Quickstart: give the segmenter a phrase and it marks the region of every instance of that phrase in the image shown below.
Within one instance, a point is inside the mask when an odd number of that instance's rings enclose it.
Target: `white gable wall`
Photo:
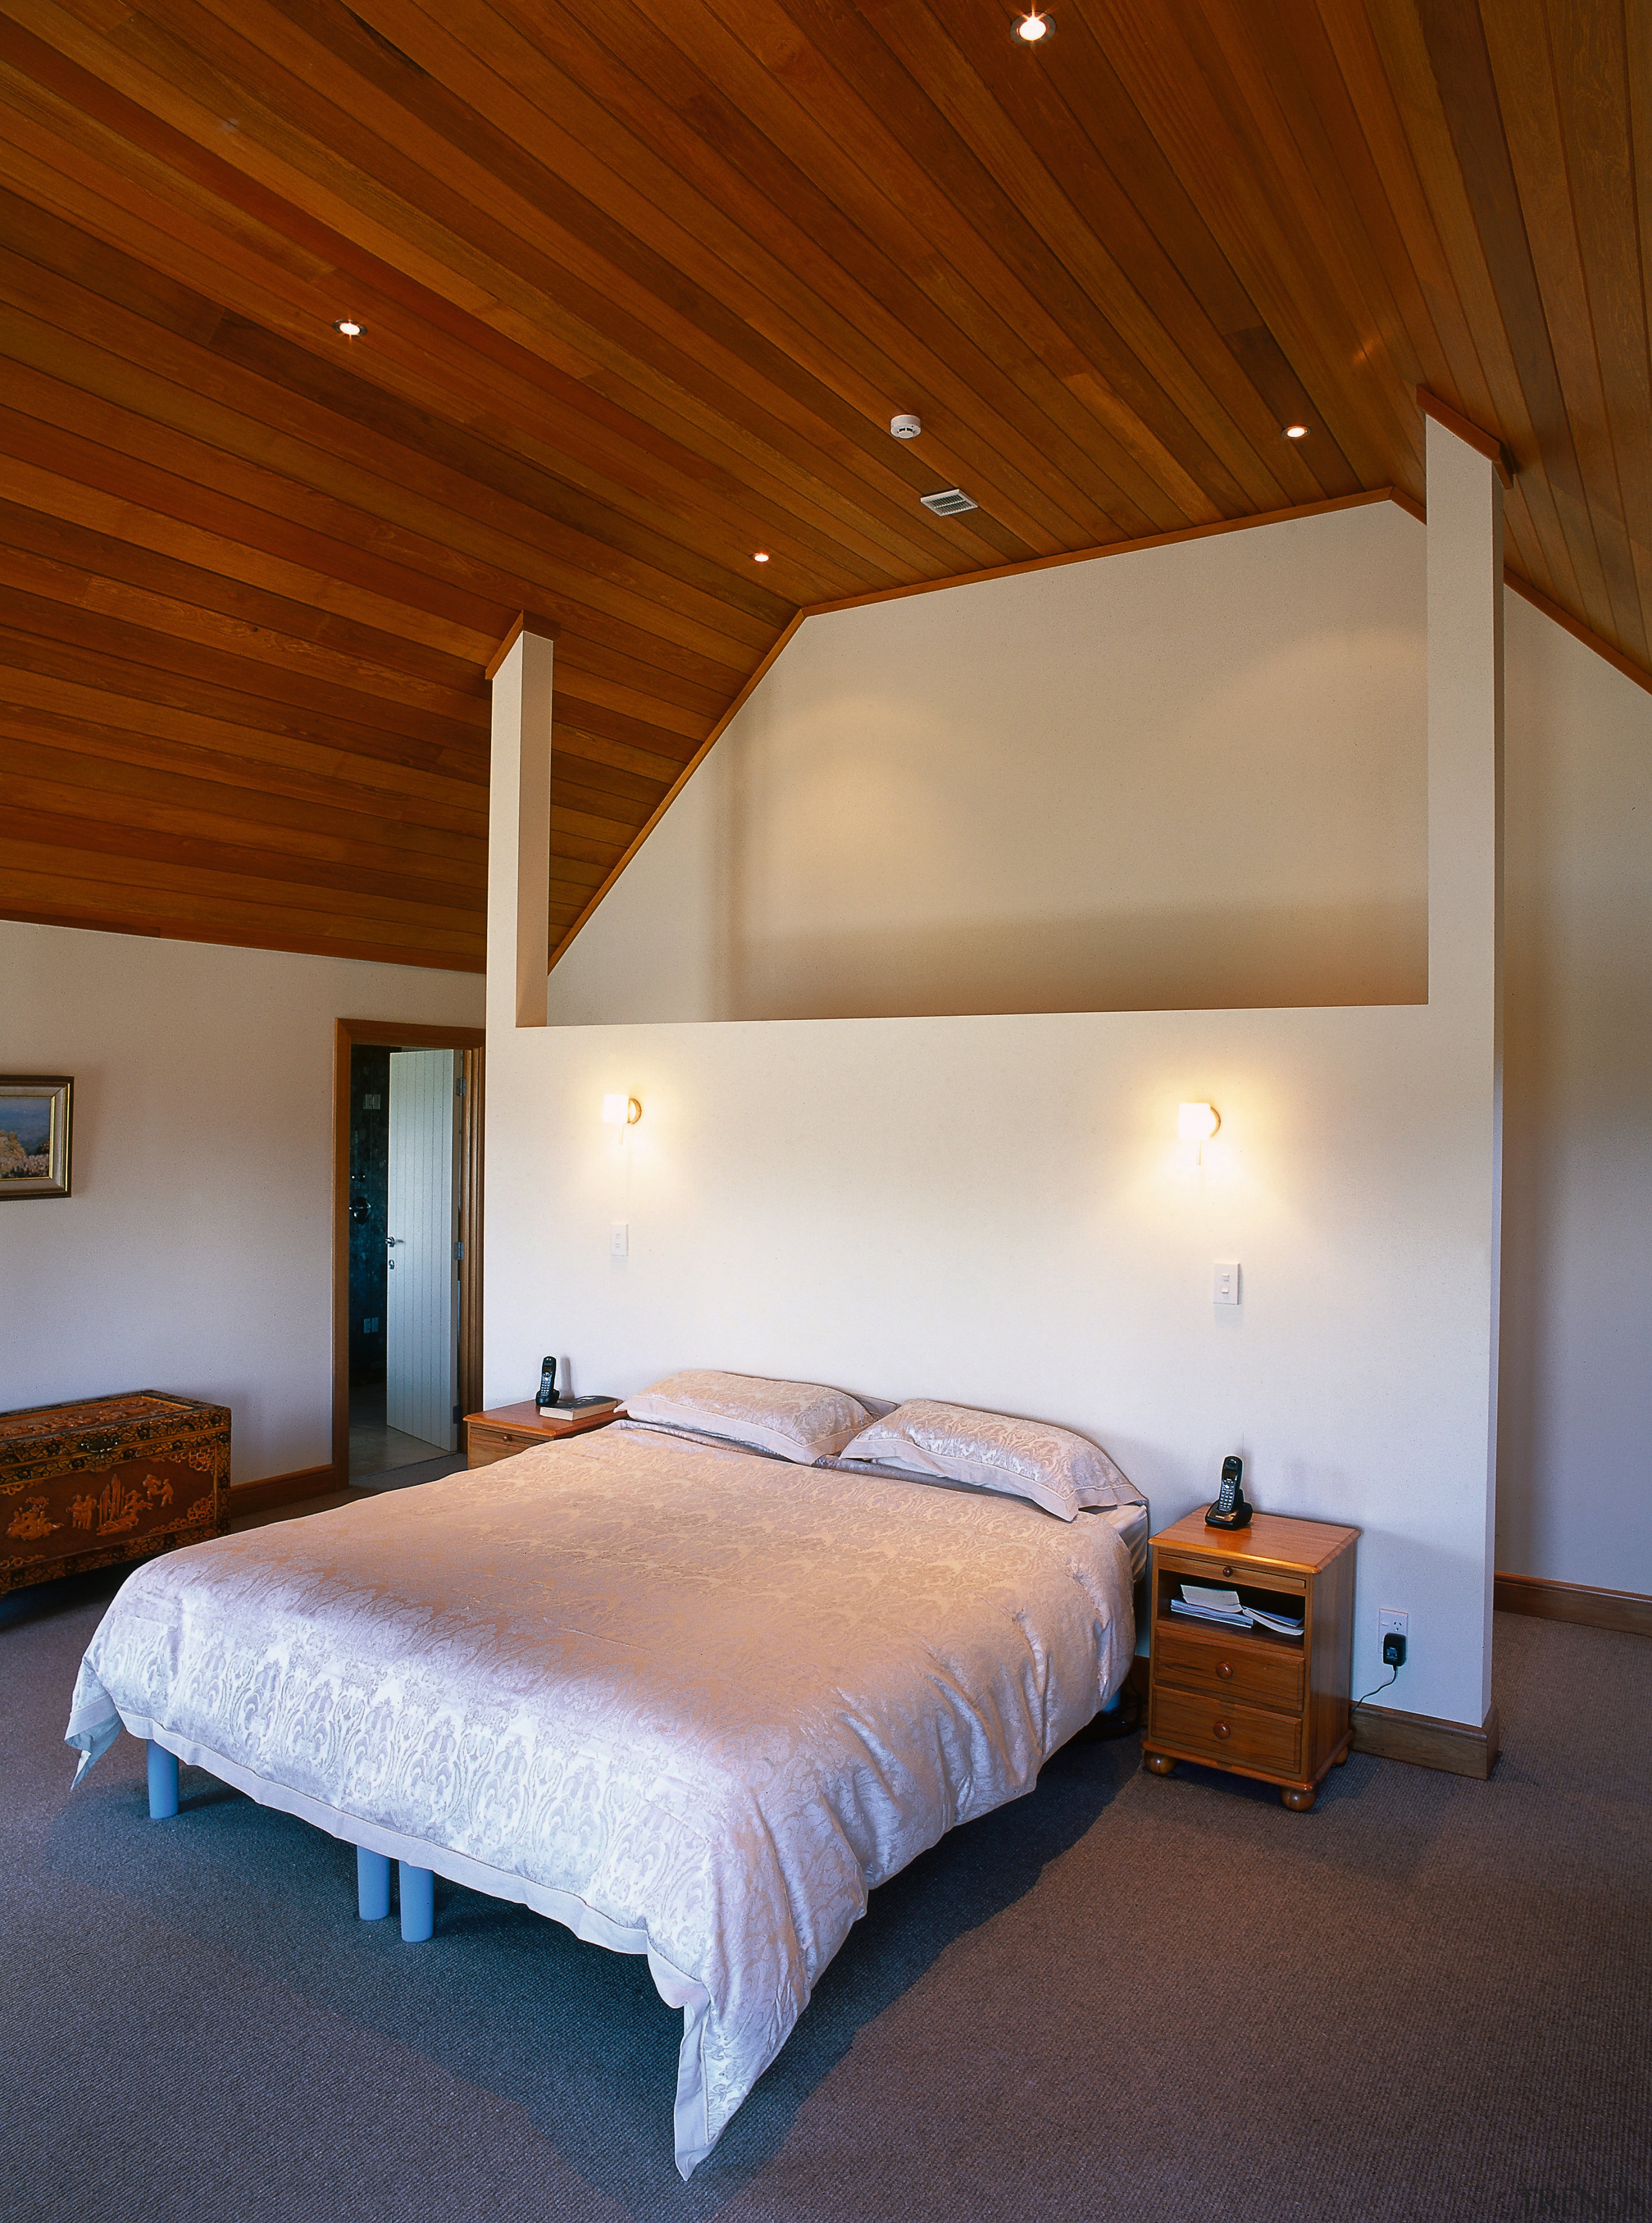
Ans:
[[[1158,1524],[1209,1498],[1223,1453],[1244,1449],[1263,1505],[1361,1527],[1356,1670],[1361,1690],[1378,1682],[1377,1606],[1411,1614],[1408,1710],[1477,1723],[1484,1712],[1485,1358],[1486,1105],[1445,1011],[1421,1005],[510,1027],[507,1011],[490,1009],[487,1377],[489,1401],[526,1395],[544,1350],[571,1352],[579,1387],[627,1391],[689,1363],[829,1380],[887,1397],[926,1394],[1044,1415],[1094,1433],[1151,1495]],[[990,714],[1006,657],[1018,655],[1021,700],[1037,703],[1041,638],[1019,615],[1044,583],[1081,581],[1102,615],[1144,563],[1186,620],[1172,649],[1212,689],[1239,683],[1207,608],[1226,582],[1272,628],[1275,651],[1312,664],[1327,524],[1380,600],[1399,567],[1422,627],[1423,534],[1379,508],[961,590],[978,608],[949,671],[916,671],[956,721]],[[712,943],[722,864],[712,844],[672,844],[675,810],[603,910],[628,977]],[[861,669],[859,643],[947,595],[810,620],[709,759],[736,759],[783,698],[799,719],[813,710],[789,662],[817,627],[836,633],[829,683]],[[1177,1102],[1213,1099],[1224,1124],[1201,1169],[1174,1135]],[[645,1118],[624,1143],[600,1124],[601,1096],[620,1089],[641,1097]],[[1243,1261],[1245,1304],[1224,1313],[1210,1302],[1213,1261]],[[1415,689],[1401,746],[1415,747],[1422,674],[1415,639],[1397,650]],[[1137,734],[1144,759],[1168,742],[1144,703]],[[610,1226],[629,1225],[630,1256],[610,1256]]]

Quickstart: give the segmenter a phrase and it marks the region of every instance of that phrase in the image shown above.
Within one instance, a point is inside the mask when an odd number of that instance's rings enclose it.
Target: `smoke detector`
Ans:
[[[892,418],[889,428],[892,436],[901,440],[911,440],[920,436],[922,430],[921,420],[916,414],[900,413]]]
[[[920,496],[923,505],[936,516],[948,517],[974,509],[979,505],[960,489],[955,488]]]

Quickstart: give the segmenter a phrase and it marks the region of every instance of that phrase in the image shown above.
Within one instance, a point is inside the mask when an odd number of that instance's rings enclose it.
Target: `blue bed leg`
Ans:
[[[388,1856],[375,1854],[362,1847],[357,1847],[358,1913],[363,1921],[375,1921],[387,1918],[390,1910],[390,1864]]]
[[[179,1805],[179,1764],[176,1757],[151,1740],[146,1742],[148,1776],[148,1813],[150,1820],[161,1820],[175,1817]]]
[[[401,1936],[404,1942],[415,1943],[430,1940],[433,1930],[433,1873],[399,1861]]]

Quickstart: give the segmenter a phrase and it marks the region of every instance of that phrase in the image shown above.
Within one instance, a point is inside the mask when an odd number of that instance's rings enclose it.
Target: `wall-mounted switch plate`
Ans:
[[[628,1256],[628,1223],[614,1223],[611,1227],[610,1240],[610,1256],[615,1259],[626,1259]]]
[[[1216,1305],[1239,1305],[1241,1300],[1241,1268],[1239,1261],[1215,1262],[1214,1269],[1213,1300]]]

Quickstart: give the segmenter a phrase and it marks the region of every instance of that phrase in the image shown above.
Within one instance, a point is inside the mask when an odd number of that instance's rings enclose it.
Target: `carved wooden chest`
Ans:
[[[229,1518],[230,1414],[228,1408],[173,1395],[148,1390],[0,1414],[0,1591],[143,1557],[226,1533]]]

